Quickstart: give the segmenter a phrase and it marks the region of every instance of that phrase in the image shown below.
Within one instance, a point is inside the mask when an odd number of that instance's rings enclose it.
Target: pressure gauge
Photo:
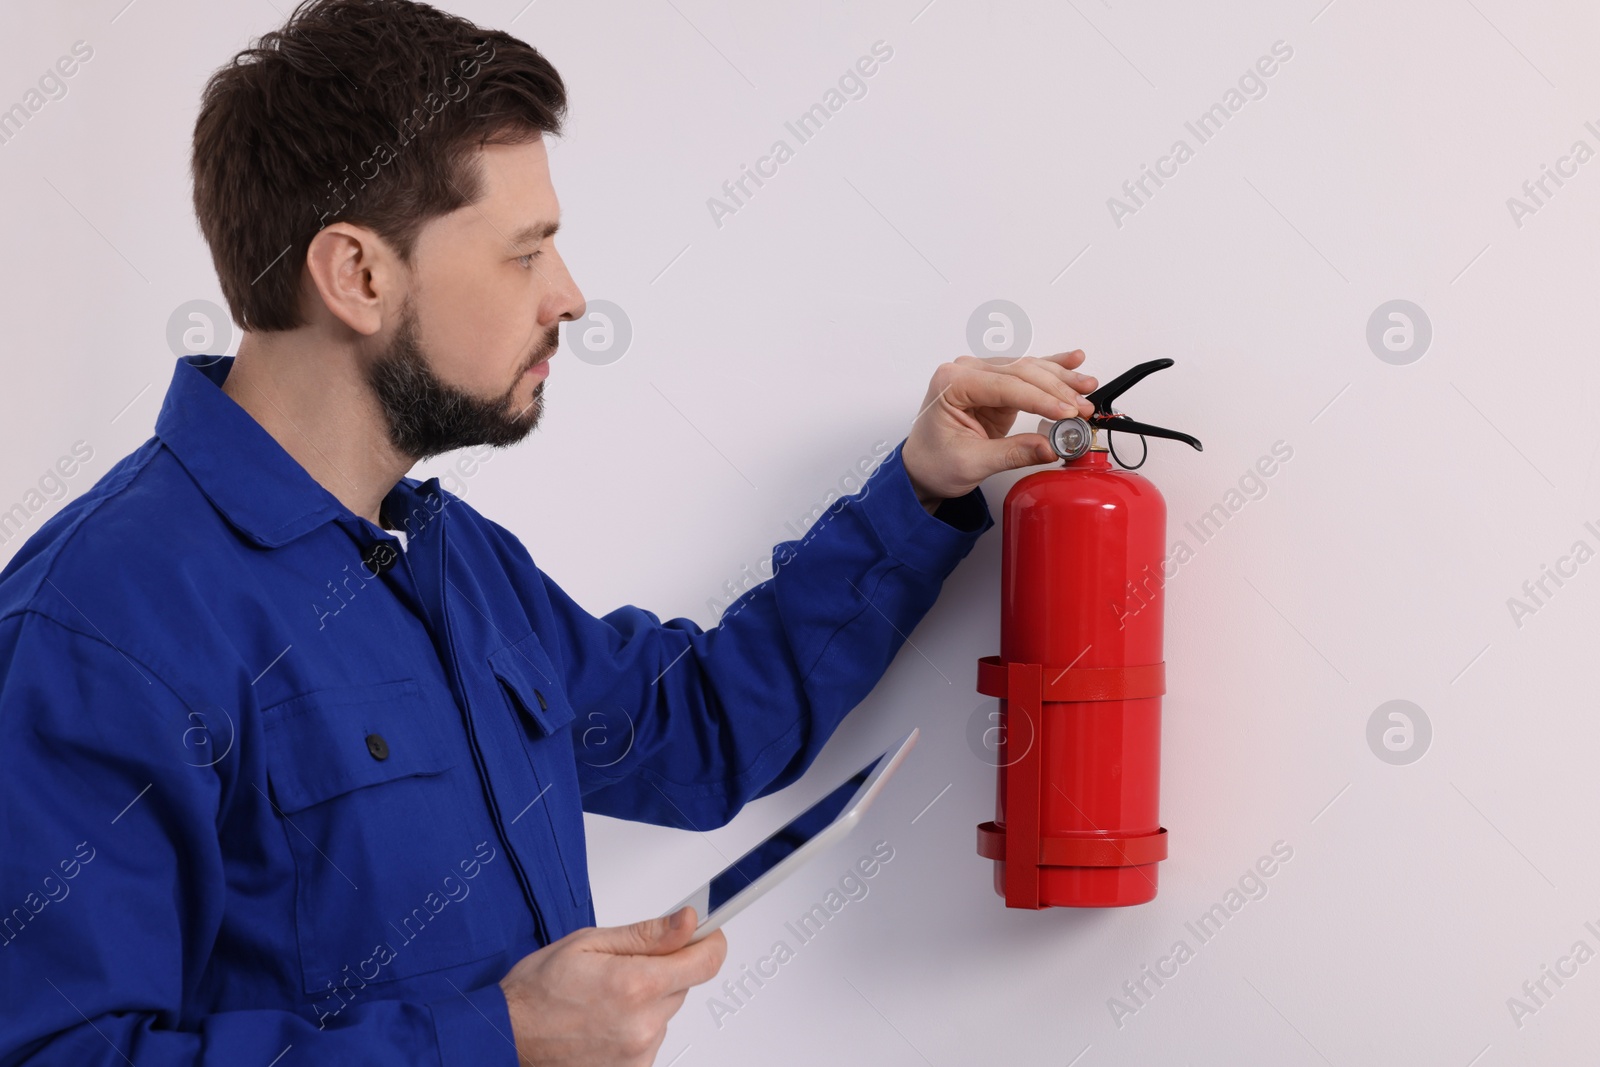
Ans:
[[[1084,455],[1089,449],[1093,438],[1092,429],[1086,420],[1080,417],[1072,417],[1053,422],[1046,435],[1054,450],[1062,460],[1069,461]]]

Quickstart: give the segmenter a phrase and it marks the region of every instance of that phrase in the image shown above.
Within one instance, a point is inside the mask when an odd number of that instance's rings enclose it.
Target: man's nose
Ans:
[[[586,310],[586,300],[566,266],[564,261],[557,252],[554,257],[556,271],[555,276],[556,284],[549,296],[556,304],[557,318],[566,321],[573,321],[581,318]]]

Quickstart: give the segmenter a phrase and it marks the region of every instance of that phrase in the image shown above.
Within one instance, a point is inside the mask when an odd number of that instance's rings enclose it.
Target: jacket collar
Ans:
[[[233,356],[193,355],[178,358],[154,431],[214,506],[243,535],[263,547],[279,547],[330,521],[339,520],[347,525],[377,528],[351,511],[306,471],[259,423],[220,388],[234,365]],[[409,513],[419,481],[405,477],[383,502],[386,514]],[[438,491],[437,479],[431,479],[423,488]]]

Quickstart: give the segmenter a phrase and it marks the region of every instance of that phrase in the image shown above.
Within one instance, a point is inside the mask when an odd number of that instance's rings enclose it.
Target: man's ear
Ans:
[[[339,222],[327,226],[314,237],[307,250],[306,267],[317,296],[330,313],[359,335],[370,336],[381,330],[387,313],[397,312],[403,299],[406,282],[403,268],[396,254],[374,231],[354,224]]]

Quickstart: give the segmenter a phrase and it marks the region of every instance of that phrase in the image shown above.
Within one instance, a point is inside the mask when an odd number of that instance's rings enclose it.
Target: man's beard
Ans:
[[[536,427],[543,412],[544,381],[539,382],[528,405],[517,411],[512,405],[524,372],[554,352],[559,344],[559,324],[552,325],[534,353],[526,360],[510,387],[496,399],[484,400],[443,381],[434,373],[419,344],[415,313],[408,299],[402,310],[399,327],[387,350],[367,368],[367,380],[383,410],[391,442],[399,452],[420,460],[472,445],[506,446],[519,442]]]

